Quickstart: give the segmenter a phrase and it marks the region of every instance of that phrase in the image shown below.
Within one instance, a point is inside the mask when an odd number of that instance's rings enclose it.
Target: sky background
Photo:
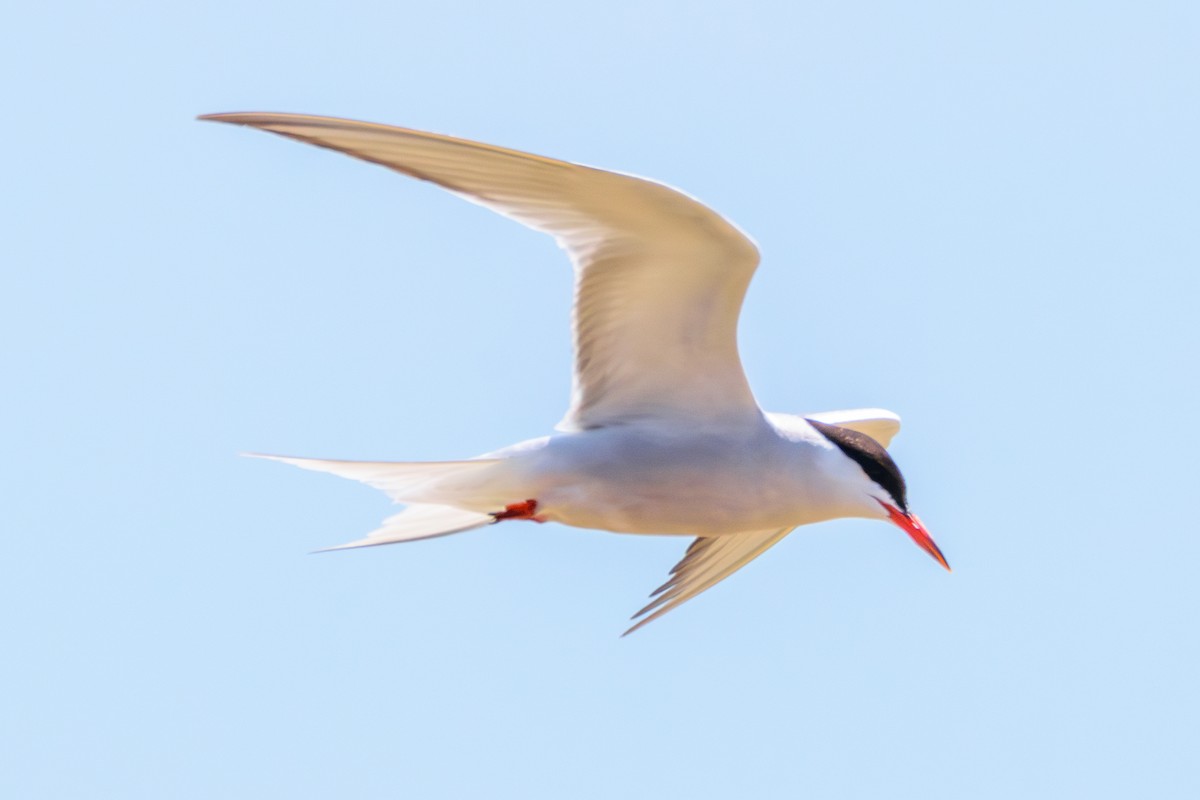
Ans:
[[[0,207],[1,486],[0,796],[19,798],[1107,798],[1200,796],[1200,553],[1196,416],[1200,239],[1200,7],[1190,2],[604,2],[216,2],[19,4],[0,27],[5,165]],[[623,641],[617,634],[682,552],[686,542],[517,523],[408,546],[314,556],[308,551],[361,536],[392,510],[384,496],[358,484],[242,457],[240,451],[391,460],[459,459],[547,432],[565,410],[569,386],[569,266],[549,239],[390,171],[250,130],[194,122],[195,114],[246,109],[329,114],[423,128],[654,177],[695,194],[751,233],[765,254],[739,329],[746,370],[764,408],[793,412],[880,405],[905,418],[892,451],[910,483],[910,498],[956,570],[948,575],[891,525],[849,520],[802,529],[729,581]]]

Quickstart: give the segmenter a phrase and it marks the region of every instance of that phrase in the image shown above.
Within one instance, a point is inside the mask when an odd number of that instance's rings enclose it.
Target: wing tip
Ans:
[[[322,121],[332,121],[334,118],[325,118],[308,115],[279,112],[220,112],[196,115],[197,121],[222,123],[260,127],[273,123],[279,124],[289,122],[297,123],[302,121],[311,124],[316,124]]]
[[[371,541],[368,537],[339,545],[324,547],[309,551],[310,555],[322,554],[331,552],[383,545],[390,542],[385,542]]]
[[[661,609],[647,617],[638,621],[622,633],[618,638],[624,638],[635,632],[664,614],[672,608]],[[646,611],[644,610],[629,618],[634,621]]]
[[[289,464],[297,466],[303,466],[302,462],[315,461],[317,459],[312,459],[271,454],[244,451],[237,453],[239,457],[262,460],[272,461]]]
[[[200,114],[195,117],[195,121],[218,122],[241,124],[244,118],[246,118],[258,115],[253,112],[219,112],[215,113]]]

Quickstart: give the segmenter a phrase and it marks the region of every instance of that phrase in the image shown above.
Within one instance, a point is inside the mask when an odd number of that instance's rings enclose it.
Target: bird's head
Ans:
[[[919,518],[908,510],[905,481],[897,466],[885,448],[868,435],[840,426],[808,419],[807,422],[859,467],[866,481],[860,481],[863,496],[864,515],[889,520],[907,533],[915,543],[949,571],[950,566]]]

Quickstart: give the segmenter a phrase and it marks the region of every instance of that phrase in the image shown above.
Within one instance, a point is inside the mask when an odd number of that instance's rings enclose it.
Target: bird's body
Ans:
[[[499,461],[492,469],[478,476],[490,485],[479,498],[437,496],[439,500],[455,499],[455,505],[486,513],[495,510],[497,497],[538,499],[537,517],[578,527],[636,534],[719,536],[750,530],[800,525],[839,517],[860,515],[862,510],[852,497],[841,497],[845,473],[856,467],[813,431],[798,425],[791,432],[779,430],[764,416],[758,426],[730,431],[673,430],[647,426],[616,427],[558,434],[525,442],[483,457]],[[427,500],[413,495],[414,503]]]
[[[576,356],[571,407],[555,433],[465,461],[422,463],[337,461],[269,456],[304,468],[333,473],[374,485],[408,507],[366,538],[342,547],[377,545],[443,535],[515,518],[632,534],[681,535],[697,537],[635,629],[728,576],[798,526],[847,516],[892,520],[941,563],[946,562],[908,507],[903,479],[884,448],[899,428],[899,418],[888,410],[864,409],[801,416],[762,413],[741,370],[735,330],[742,298],[758,261],[757,247],[733,225],[686,194],[651,181],[441,135],[346,120],[286,114],[215,114],[204,119],[249,125],[350,154],[432,183],[557,238],[577,269],[573,322]]]

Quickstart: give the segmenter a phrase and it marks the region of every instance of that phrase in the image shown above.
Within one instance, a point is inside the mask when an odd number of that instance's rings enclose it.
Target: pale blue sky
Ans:
[[[1200,14],[1195,3],[1007,2],[823,3],[74,3],[13,8],[0,28],[6,155],[0,321],[3,345],[4,555],[0,562],[4,639],[0,796],[18,798],[731,798],[1180,798],[1200,796],[1196,412],[1200,241]],[[654,177],[694,193],[752,233],[765,254],[740,326],[744,363],[764,407],[789,412],[882,404],[905,417],[893,450],[910,483],[910,498],[956,569],[948,576],[892,526],[851,520],[803,529],[725,584],[623,641],[624,619],[664,577],[685,543],[519,523],[415,545],[313,557],[307,551],[360,536],[391,510],[383,496],[356,484],[235,456],[242,450],[397,460],[465,457],[548,431],[566,406],[570,269],[551,241],[435,190],[371,166],[259,133],[193,122],[195,114],[238,109],[330,114],[426,128]]]

